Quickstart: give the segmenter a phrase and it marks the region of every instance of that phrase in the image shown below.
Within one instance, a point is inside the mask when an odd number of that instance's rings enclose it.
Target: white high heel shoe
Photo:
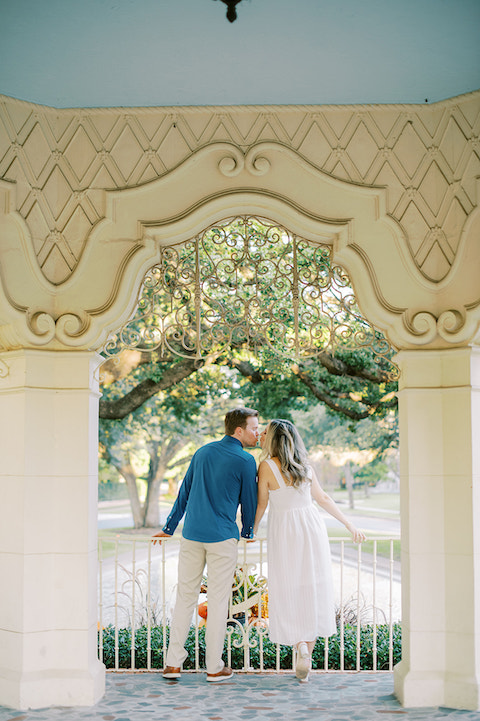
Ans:
[[[308,681],[308,676],[311,669],[311,657],[306,643],[303,642],[299,644],[297,651],[297,658],[295,675],[300,681],[304,682]]]

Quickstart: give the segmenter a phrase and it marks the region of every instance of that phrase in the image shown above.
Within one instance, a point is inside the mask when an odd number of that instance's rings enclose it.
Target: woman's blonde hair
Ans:
[[[302,439],[294,424],[288,420],[280,419],[272,419],[268,425],[264,443],[263,451],[266,456],[275,457],[279,459],[282,472],[294,487],[299,487],[308,477],[309,471],[307,453]]]

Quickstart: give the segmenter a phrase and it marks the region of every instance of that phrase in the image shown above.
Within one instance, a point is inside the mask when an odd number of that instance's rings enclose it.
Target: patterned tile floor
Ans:
[[[300,684],[292,674],[236,674],[231,680],[215,684],[206,682],[204,674],[184,673],[180,681],[166,681],[157,673],[140,673],[134,674],[108,673],[106,683],[106,694],[94,708],[49,708],[22,712],[0,707],[0,721],[250,721],[288,720],[293,721],[389,721],[401,718],[405,721],[444,720],[480,721],[480,712],[461,711],[444,708],[403,709],[393,695],[393,674],[312,674],[307,684]]]

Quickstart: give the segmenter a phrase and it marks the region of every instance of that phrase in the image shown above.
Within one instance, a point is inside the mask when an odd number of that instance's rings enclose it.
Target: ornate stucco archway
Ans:
[[[480,610],[480,592],[477,587],[480,461],[475,442],[480,414],[478,387],[480,363],[476,342],[480,320],[480,215],[476,208],[476,177],[479,173],[480,93],[426,107],[242,108],[129,109],[60,111],[4,99],[0,111],[0,251],[1,437],[8,440],[2,453],[1,489],[12,511],[0,533],[3,571],[12,579],[1,630],[0,702],[23,708],[36,705],[93,703],[103,691],[103,671],[95,657],[96,438],[98,391],[95,379],[96,351],[131,315],[144,272],[157,261],[159,245],[187,240],[221,217],[250,213],[275,219],[301,236],[333,245],[334,260],[348,270],[362,313],[399,348],[400,382],[404,659],[396,671],[396,692],[405,705],[480,707],[477,627]],[[70,508],[72,501],[80,511],[72,523]]]

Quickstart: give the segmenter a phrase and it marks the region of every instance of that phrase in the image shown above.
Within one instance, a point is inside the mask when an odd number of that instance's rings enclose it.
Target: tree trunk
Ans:
[[[137,481],[137,477],[130,463],[129,463],[124,466],[116,465],[115,466],[126,482],[135,529],[143,527],[143,511],[138,492],[136,481]]]
[[[156,441],[151,443],[149,447],[150,462],[146,501],[145,500],[144,526],[150,528],[160,526],[160,511],[159,506],[160,486],[171,461],[177,454],[187,443],[186,439],[182,437],[175,437],[164,443]],[[172,495],[176,495],[176,486]],[[170,480],[169,482],[169,493],[170,491]]]
[[[159,498],[160,484],[164,474],[165,468],[160,459],[160,443],[157,441],[152,441],[148,444],[149,460],[149,471],[147,481],[147,489],[144,507],[144,511],[143,526],[147,528],[156,528],[160,526]]]
[[[136,482],[137,477],[129,460],[124,463],[110,461],[125,480],[127,487],[132,513],[135,528],[158,528],[160,524],[160,515],[159,500],[161,483],[172,459],[188,442],[182,437],[173,439],[166,443],[159,441],[152,441],[148,444],[149,462],[146,497],[143,505],[140,501]],[[169,493],[176,497],[177,482],[173,488],[169,480]],[[179,462],[183,463],[184,459]]]
[[[175,498],[177,494],[178,490],[178,483],[179,485],[178,479],[172,477],[168,479],[168,495]]]
[[[144,508],[144,521],[143,526],[147,528],[156,528],[160,526],[159,494],[160,490],[161,478],[153,479],[148,483],[147,492]]]
[[[353,476],[351,468],[351,464],[349,460],[345,465],[345,477],[348,494],[349,504],[349,509],[354,509],[354,505],[353,482]]]

